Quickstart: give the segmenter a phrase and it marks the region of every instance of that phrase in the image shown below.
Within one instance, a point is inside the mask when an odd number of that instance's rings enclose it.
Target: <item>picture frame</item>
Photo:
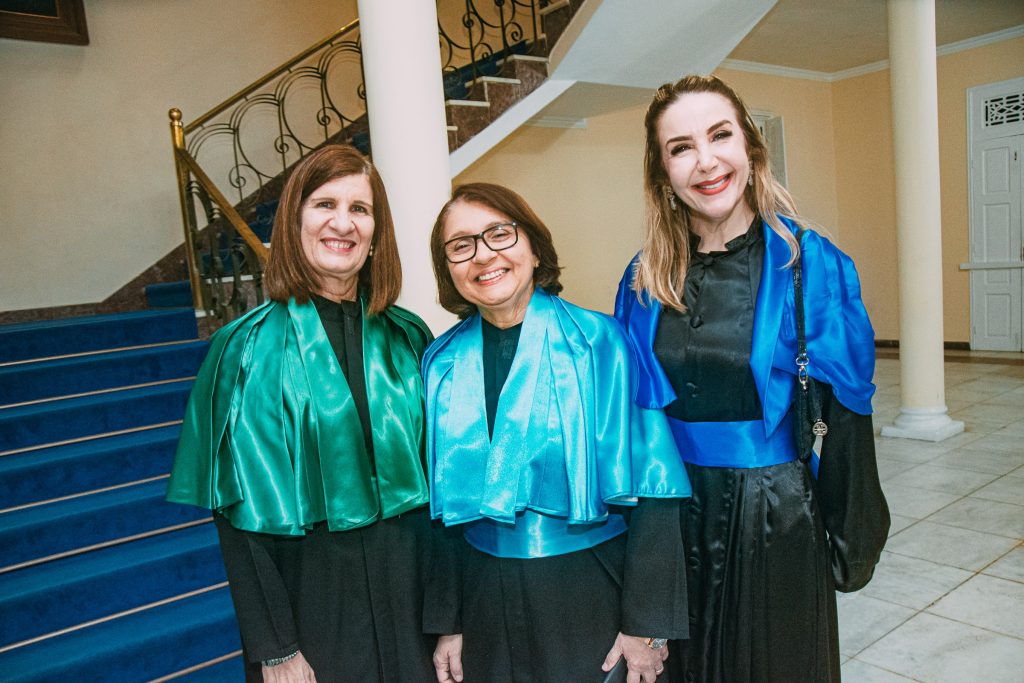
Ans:
[[[0,0],[0,38],[59,43],[77,45],[87,45],[89,41],[83,0]]]

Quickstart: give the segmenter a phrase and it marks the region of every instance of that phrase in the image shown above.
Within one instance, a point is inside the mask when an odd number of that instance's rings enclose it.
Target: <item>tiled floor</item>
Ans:
[[[893,519],[890,538],[871,584],[857,593],[839,596],[840,636],[845,682],[1024,682],[1024,361],[1023,354],[970,354],[945,364],[947,404],[954,419],[965,421],[967,432],[939,443],[876,437],[879,470]],[[899,411],[899,360],[879,359],[876,373],[875,428],[890,424]]]

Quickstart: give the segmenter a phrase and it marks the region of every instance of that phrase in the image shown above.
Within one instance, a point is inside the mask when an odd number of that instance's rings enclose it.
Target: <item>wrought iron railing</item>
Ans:
[[[268,250],[249,224],[253,213],[277,199],[290,168],[307,153],[328,142],[349,141],[369,154],[369,141],[358,19],[341,28],[187,124],[177,108],[169,111],[189,272],[195,307],[213,316],[213,327],[234,318],[255,301],[262,301],[262,273]],[[540,36],[539,8],[548,4],[547,0],[441,0],[438,4],[440,46],[446,87],[456,83],[455,94],[468,80],[491,73],[506,55],[530,52]]]
[[[439,3],[439,34],[441,50],[442,68],[447,77],[465,71],[470,79],[490,74],[489,68],[495,60],[512,53],[525,53],[537,45],[541,32],[538,8],[547,3],[533,0],[462,0],[452,3]],[[443,13],[447,6],[449,14]],[[450,15],[457,13],[457,18]]]

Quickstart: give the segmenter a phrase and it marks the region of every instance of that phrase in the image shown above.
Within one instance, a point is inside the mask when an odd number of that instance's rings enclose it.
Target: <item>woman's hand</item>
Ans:
[[[463,681],[462,656],[463,637],[461,633],[457,634],[440,636],[433,657],[433,662],[437,678],[439,683],[459,682]]]
[[[668,646],[653,650],[648,646],[646,638],[626,635],[620,632],[617,637],[602,666],[603,671],[610,671],[618,660],[620,656],[625,657],[628,669],[627,683],[655,683],[656,679],[664,670],[664,661],[668,656]]]
[[[273,667],[263,666],[261,668],[264,683],[316,683],[316,678],[313,670],[300,651],[297,655],[287,661]]]

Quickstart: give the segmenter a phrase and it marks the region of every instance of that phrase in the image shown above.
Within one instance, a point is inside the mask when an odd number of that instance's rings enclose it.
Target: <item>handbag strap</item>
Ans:
[[[801,254],[792,268],[792,273],[794,289],[797,336],[797,351],[796,362],[798,379],[802,387],[806,390],[808,377],[807,372],[808,359],[806,349],[806,340],[804,310],[804,301],[802,283],[802,248]],[[797,234],[797,243],[802,245],[802,236],[807,231],[803,228],[799,228]]]

